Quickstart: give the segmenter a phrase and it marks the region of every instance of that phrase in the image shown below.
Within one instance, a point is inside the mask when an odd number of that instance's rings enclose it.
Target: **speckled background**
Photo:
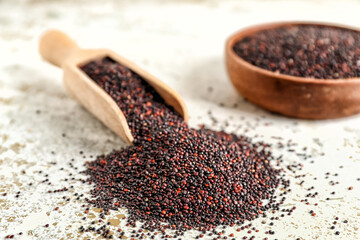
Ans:
[[[84,200],[76,200],[75,192],[87,196],[90,186],[76,182],[84,162],[95,156],[126,145],[65,93],[61,81],[61,71],[42,61],[37,52],[37,43],[40,33],[49,28],[58,28],[67,32],[83,47],[105,47],[110,48],[148,70],[178,91],[183,97],[189,109],[190,125],[195,126],[200,123],[211,125],[211,118],[208,114],[208,109],[221,122],[226,120],[229,124],[226,130],[248,135],[272,143],[279,141],[272,136],[281,136],[286,142],[289,138],[298,143],[297,149],[307,148],[307,152],[313,157],[304,161],[293,153],[273,146],[276,155],[284,154],[285,163],[302,163],[305,167],[297,174],[306,174],[304,185],[288,170],[287,176],[291,181],[292,191],[284,206],[296,206],[294,213],[275,222],[273,227],[262,223],[260,218],[252,223],[261,231],[253,234],[259,239],[263,239],[265,230],[271,229],[276,232],[269,239],[360,239],[360,167],[360,116],[328,121],[307,121],[291,119],[268,113],[242,99],[233,89],[227,77],[224,62],[224,44],[227,36],[241,28],[255,23],[284,20],[314,20],[335,22],[359,26],[360,1],[278,1],[262,0],[248,1],[212,0],[184,1],[94,1],[46,0],[12,1],[0,0],[0,238],[22,231],[22,239],[69,239],[92,237],[91,233],[80,235],[78,229],[82,224]],[[125,211],[111,212],[107,218],[115,229],[124,225],[121,219]],[[309,199],[309,206],[301,202],[312,185],[319,196]],[[48,194],[48,190],[60,189],[68,186],[69,203],[62,198],[64,193]],[[340,217],[335,230],[329,230],[336,216]],[[90,209],[90,218],[98,214],[98,209]],[[309,214],[310,209],[317,213],[315,217]],[[236,232],[237,239],[244,235]],[[340,182],[332,186],[330,181]],[[333,234],[339,230],[339,237]],[[59,211],[53,210],[58,205]],[[187,238],[193,235],[189,232]]]

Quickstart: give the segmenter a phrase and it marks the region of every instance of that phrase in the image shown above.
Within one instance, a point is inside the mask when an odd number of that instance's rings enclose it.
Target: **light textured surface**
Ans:
[[[263,229],[272,229],[277,233],[269,239],[360,239],[360,180],[360,116],[356,116],[344,119],[327,121],[307,121],[290,119],[268,113],[245,101],[234,91],[227,77],[224,64],[224,44],[227,36],[243,27],[256,23],[283,20],[314,20],[335,22],[359,26],[360,1],[224,1],[86,1],[0,1],[0,228],[0,238],[23,231],[23,238],[44,239],[69,239],[77,236],[83,213],[82,201],[71,201],[67,203],[61,198],[63,194],[47,194],[47,190],[73,186],[77,193],[88,194],[89,186],[72,181],[71,177],[78,178],[85,159],[104,153],[124,145],[119,139],[66,94],[61,83],[61,71],[41,61],[37,51],[37,41],[40,34],[48,28],[59,28],[69,33],[84,47],[107,47],[132,60],[170,85],[183,96],[189,109],[191,126],[201,123],[211,124],[208,109],[217,119],[229,121],[227,130],[251,136],[259,135],[256,139],[274,143],[278,141],[271,136],[280,136],[298,143],[297,149],[307,147],[313,158],[303,161],[293,153],[274,147],[277,155],[284,154],[287,163],[303,163],[305,168],[297,174],[306,174],[304,185],[288,170],[287,177],[291,180],[292,192],[284,205],[297,207],[293,214],[274,222],[274,226],[263,225],[260,218],[253,223],[261,232],[253,234],[260,239],[265,238]],[[319,194],[316,198],[309,198],[309,206],[301,202],[312,185]],[[118,226],[122,212],[112,212],[108,218]],[[335,231],[328,229],[336,216],[340,217]],[[46,179],[45,174],[49,175],[50,186],[40,182]],[[339,181],[338,185],[330,186],[329,180]],[[73,163],[79,170],[69,169],[69,163]],[[337,230],[341,231],[339,237],[333,234]],[[310,210],[316,212],[316,216],[309,215]],[[56,206],[60,207],[59,211],[52,211]],[[240,231],[236,237],[244,236]],[[331,173],[326,180],[326,172]],[[71,170],[74,176],[68,176]],[[14,197],[20,191],[19,198]],[[49,228],[43,228],[48,222]],[[347,190],[352,185],[354,190]],[[1,196],[6,191],[7,197]]]

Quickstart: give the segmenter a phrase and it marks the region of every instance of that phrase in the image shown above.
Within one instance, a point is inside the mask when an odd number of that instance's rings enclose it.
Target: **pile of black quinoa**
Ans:
[[[275,72],[300,77],[304,77],[320,79],[328,79],[351,78],[360,77],[360,32],[342,28],[322,26],[320,25],[291,25],[271,29],[263,30],[242,39],[235,44],[233,48],[236,54],[248,62],[258,67]]]
[[[249,138],[203,128],[197,129],[189,127],[175,110],[166,104],[150,85],[135,73],[108,58],[93,61],[80,68],[114,99],[124,114],[135,139],[133,145],[124,149],[116,150],[104,156],[98,156],[96,160],[87,162],[87,181],[93,184],[91,205],[102,208],[105,212],[125,207],[128,211],[128,223],[135,226],[137,221],[141,221],[141,229],[162,231],[164,235],[166,229],[176,230],[174,236],[180,236],[187,230],[194,229],[206,232],[220,225],[232,226],[236,224],[241,225],[247,220],[255,219],[269,209],[278,210],[281,202],[275,200],[275,190],[280,184],[288,188],[288,182],[282,178],[281,171],[272,167],[273,156],[264,142],[252,143]]]

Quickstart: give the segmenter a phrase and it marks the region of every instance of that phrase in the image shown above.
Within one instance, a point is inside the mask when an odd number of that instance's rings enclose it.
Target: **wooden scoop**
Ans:
[[[65,87],[68,93],[79,102],[88,110],[125,141],[131,144],[134,139],[129,128],[127,121],[123,113],[111,96],[109,95],[82,71],[79,66],[87,63],[93,60],[109,57],[120,64],[128,68],[139,75],[157,91],[167,104],[171,106],[187,121],[188,117],[186,106],[179,94],[158,79],[128,60],[107,49],[80,49],[77,44],[65,34],[56,30],[49,30],[42,35],[39,44],[39,52],[44,59],[54,65],[62,68],[64,72],[63,79]]]

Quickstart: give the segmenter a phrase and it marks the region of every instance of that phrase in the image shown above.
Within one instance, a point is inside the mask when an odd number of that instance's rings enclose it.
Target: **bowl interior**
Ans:
[[[272,71],[256,66],[248,62],[238,55],[237,55],[233,49],[236,43],[242,39],[250,36],[258,32],[265,30],[273,29],[281,27],[304,26],[316,26],[329,27],[348,30],[360,32],[360,29],[344,25],[330,23],[310,22],[277,22],[273,23],[253,26],[242,30],[237,32],[228,38],[226,45],[226,52],[229,57],[234,61],[245,66],[253,71],[256,71],[262,74],[269,76],[276,77],[284,79],[291,81],[301,82],[305,81],[308,83],[310,82],[315,84],[318,83],[324,84],[325,81],[327,85],[328,84],[344,84],[355,81],[360,83],[360,78],[353,78],[327,79],[311,78],[294,76],[281,73],[276,73]]]

